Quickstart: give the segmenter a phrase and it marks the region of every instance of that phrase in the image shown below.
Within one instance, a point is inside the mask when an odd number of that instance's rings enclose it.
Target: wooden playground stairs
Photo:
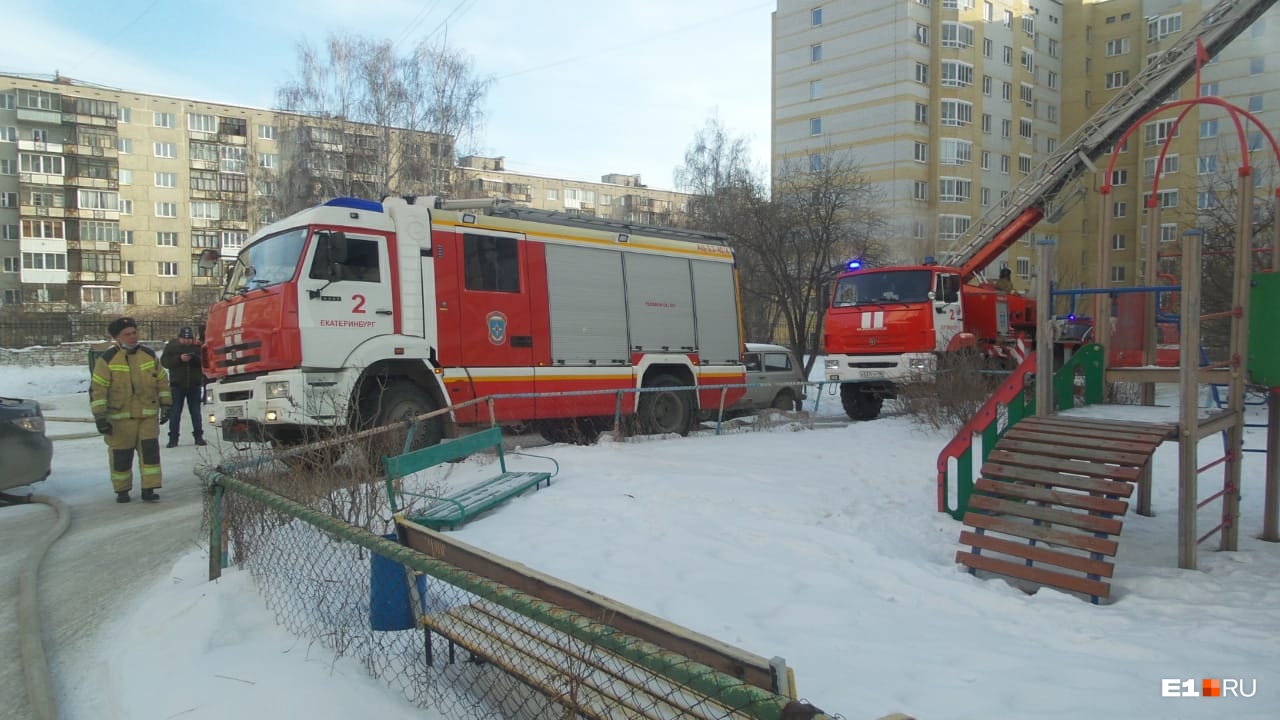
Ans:
[[[1175,431],[1170,425],[1056,416],[1023,418],[998,439],[981,468],[964,514],[960,543],[970,549],[957,551],[956,561],[970,569],[1007,577],[1019,585],[1047,586],[1087,595],[1095,604],[1109,596],[1112,577],[1119,536],[1135,485],[1150,480],[1150,460],[1156,448]]]

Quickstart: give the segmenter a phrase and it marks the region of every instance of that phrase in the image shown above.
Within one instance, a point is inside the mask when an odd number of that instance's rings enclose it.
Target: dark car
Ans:
[[[0,397],[0,469],[0,492],[41,481],[50,474],[53,449],[51,441],[45,436],[45,420],[38,402],[30,400]]]

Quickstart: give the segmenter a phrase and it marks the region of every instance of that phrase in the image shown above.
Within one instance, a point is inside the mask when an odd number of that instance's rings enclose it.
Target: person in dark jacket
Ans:
[[[157,491],[162,484],[159,444],[159,426],[167,421],[171,400],[168,382],[154,352],[139,342],[138,325],[133,318],[123,317],[112,321],[107,329],[115,344],[95,359],[90,390],[90,407],[98,431],[103,435],[109,451],[110,478],[118,503],[130,502],[134,452],[140,457],[142,500],[151,502],[159,500]]]
[[[161,363],[168,371],[173,402],[169,418],[169,440],[166,449],[178,446],[184,402],[189,409],[194,440],[197,446],[208,445],[203,438],[203,428],[200,408],[204,379],[202,371],[200,345],[193,332],[191,327],[183,327],[176,338],[167,343],[162,354]]]

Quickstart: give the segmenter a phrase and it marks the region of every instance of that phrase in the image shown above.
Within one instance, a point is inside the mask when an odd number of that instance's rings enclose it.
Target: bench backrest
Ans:
[[[442,441],[437,444],[394,456],[385,456],[382,462],[388,477],[398,478],[447,462],[463,458],[485,449],[496,448],[499,461],[503,471],[506,472],[502,449],[502,433],[500,427],[491,427],[462,437]]]

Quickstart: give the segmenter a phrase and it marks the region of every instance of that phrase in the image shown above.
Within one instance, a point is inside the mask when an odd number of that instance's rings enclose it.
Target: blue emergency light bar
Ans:
[[[384,211],[381,203],[376,201],[350,197],[336,197],[322,204],[325,206],[338,207],[381,213]]]

